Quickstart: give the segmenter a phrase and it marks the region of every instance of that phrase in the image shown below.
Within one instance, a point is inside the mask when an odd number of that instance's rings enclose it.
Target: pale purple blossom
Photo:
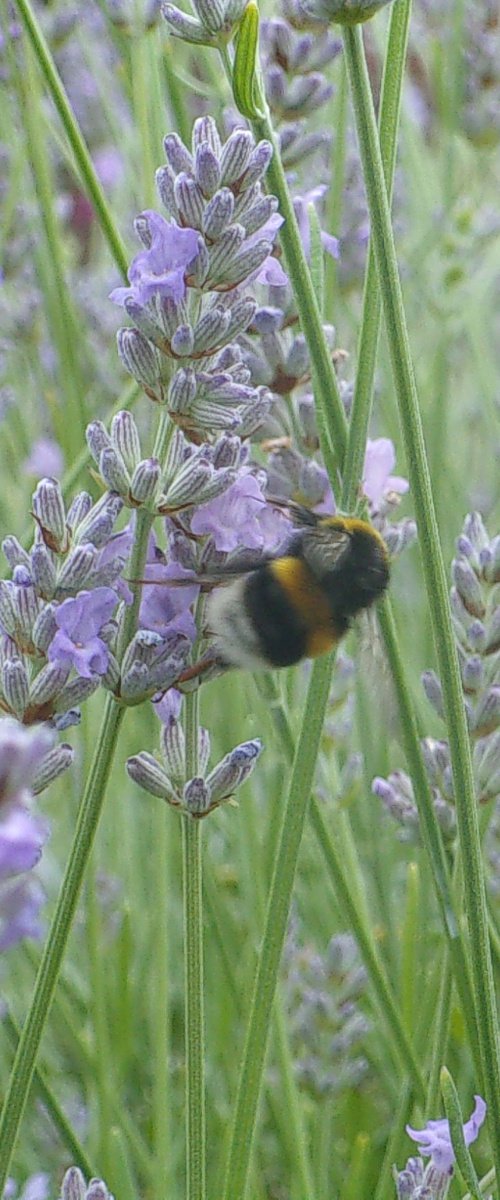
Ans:
[[[56,610],[55,619],[59,628],[49,646],[48,657],[51,662],[73,667],[79,676],[90,679],[97,675],[104,675],[107,669],[109,660],[109,650],[99,634],[102,628],[110,618],[118,602],[116,594],[110,587],[98,587],[91,591],[81,591],[76,597],[65,600]]]
[[[146,564],[144,576],[148,583],[144,590],[140,608],[140,627],[160,633],[163,637],[172,632],[182,633],[192,642],[196,636],[196,625],[191,609],[199,593],[199,585],[193,583],[190,587],[187,582],[192,578],[192,573],[187,570],[178,562],[171,562],[167,564],[151,563]],[[173,580],[172,586],[168,587],[168,580]],[[158,586],[154,585],[154,580],[158,580]]]
[[[363,493],[369,501],[374,511],[378,511],[384,499],[392,493],[403,494],[407,492],[409,487],[408,481],[402,477],[390,475],[395,463],[395,453],[394,446],[391,440],[387,438],[379,438],[374,440],[368,439],[366,449],[363,473]]]
[[[309,261],[310,255],[310,225],[308,209],[309,204],[316,205],[323,197],[327,190],[326,185],[319,185],[300,196],[295,196],[293,201],[295,213],[305,255]],[[336,237],[321,230],[321,240],[324,250],[335,259],[339,259],[339,242]]]
[[[0,719],[0,811],[10,804],[24,804],[29,798],[34,777],[45,755],[53,747],[54,735],[47,727],[41,726],[30,729],[24,727],[14,720],[9,718]]]
[[[52,1190],[50,1184],[50,1175],[46,1172],[38,1172],[28,1177],[21,1192],[13,1178],[8,1178],[4,1192],[4,1200],[48,1200]]]
[[[452,1146],[448,1119],[443,1118],[438,1120],[429,1120],[424,1130],[415,1130],[407,1124],[406,1129],[409,1136],[419,1145],[421,1155],[430,1156],[435,1168],[443,1173],[451,1173],[456,1158]],[[479,1095],[475,1095],[475,1107],[469,1119],[463,1126],[464,1139],[467,1146],[475,1141],[486,1116],[487,1107],[484,1101]]]
[[[53,734],[47,728],[25,729],[15,721],[5,718],[0,723],[0,953],[26,936],[37,937],[41,935],[39,912],[44,900],[43,890],[37,880],[26,875],[37,863],[49,831],[45,822],[31,814],[25,804],[31,799],[31,788],[35,774],[46,754],[53,744]]]
[[[240,477],[221,495],[199,507],[191,519],[191,531],[197,535],[211,534],[217,551],[230,552],[242,548],[273,552],[281,545],[290,529],[290,522],[281,509],[275,508],[267,502],[258,480],[251,473]]]
[[[23,473],[40,478],[47,476],[58,478],[62,475],[64,467],[64,458],[60,445],[54,440],[47,437],[41,437],[33,443],[30,454],[22,464]]]
[[[109,298],[122,306],[128,298],[144,306],[156,294],[179,303],[184,298],[186,291],[185,275],[188,267],[198,252],[198,233],[193,229],[180,227],[174,222],[170,222],[153,210],[148,210],[141,215],[146,219],[151,239],[150,246],[140,251],[132,261],[128,274],[131,288],[115,288]]]

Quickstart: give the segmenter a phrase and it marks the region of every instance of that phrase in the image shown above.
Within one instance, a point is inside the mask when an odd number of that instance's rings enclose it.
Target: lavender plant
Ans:
[[[372,759],[388,794],[419,805],[419,823],[450,949],[450,963],[471,1046],[453,1047],[463,1066],[460,1087],[484,1073],[494,1130],[497,1099],[495,1046],[476,826],[468,824],[468,769],[430,488],[395,275],[378,147],[359,74],[361,45],[349,22],[370,16],[378,5],[288,6],[285,16],[266,20],[258,61],[254,5],[197,3],[193,17],[167,3],[163,10],[175,40],[164,54],[155,16],[114,7],[86,25],[89,39],[113,29],[112,64],[123,61],[126,101],[116,100],[126,157],[130,102],[142,128],[141,167],[133,179],[148,206],[135,221],[141,246],[124,285],[112,293],[131,323],[118,332],[119,360],[146,401],[107,415],[92,402],[86,412],[88,454],[101,499],[45,477],[33,494],[34,537],[8,536],[3,545],[13,579],[0,582],[0,704],[19,737],[77,726],[82,708],[84,737],[99,710],[99,725],[69,860],[17,1052],[0,1125],[0,1193],[14,1146],[89,858],[124,714],[132,707],[125,753],[129,778],[179,814],[183,841],[187,1148],[187,1196],[244,1196],[248,1187],[275,1196],[255,1135],[257,1106],[307,802],[313,789],[312,826],[335,904],[304,838],[306,887],[299,882],[299,903],[328,930],[351,923],[359,948],[367,1003],[383,1022],[387,1062],[362,1110],[371,1126],[366,1138],[358,1117],[342,1130],[341,1145],[370,1145],[364,1164],[335,1161],[315,1097],[337,1087],[341,1112],[354,1077],[349,1053],[366,1031],[352,1014],[355,949],[331,941],[335,963],[315,976],[297,975],[287,1044],[277,1000],[278,1062],[286,1093],[286,1120],[270,1120],[277,1179],[289,1171],[290,1195],[388,1195],[390,1161],[380,1177],[380,1113],[399,1104],[394,1127],[401,1131],[417,1098],[433,1111],[425,1092],[428,1051],[417,1051],[410,994],[421,965],[429,995],[437,986],[430,953],[411,963],[410,911],[401,981],[391,984],[401,924],[387,895],[399,873],[390,839],[376,842],[383,860],[375,883],[360,866],[371,819],[358,816]],[[286,516],[268,497],[300,501],[322,514],[356,507],[380,529],[394,559],[416,538],[414,520],[394,516],[408,483],[394,474],[395,454],[390,436],[368,438],[380,311],[377,272],[368,270],[356,379],[345,378],[345,353],[331,324],[323,320],[322,254],[338,255],[337,229],[320,230],[328,222],[330,77],[340,63],[340,42],[328,32],[329,19],[348,21],[343,35],[367,176],[372,226],[409,466],[434,628],[443,632],[437,674],[428,674],[425,687],[446,727],[442,739],[419,743],[400,656],[391,653],[389,616],[381,620],[399,702],[408,774],[387,778],[390,748],[370,745],[370,712],[362,731],[364,775],[353,745],[351,668],[340,669],[332,690],[328,660],[290,680],[249,683],[226,678],[190,691],[189,672],[207,645],[200,580],[251,553],[274,554],[289,534]],[[168,1043],[177,1036],[179,985],[168,1007],[166,958],[177,954],[176,827],[164,805],[134,805],[134,833],[113,805],[113,852],[135,860],[142,820],[154,825],[153,848],[145,851],[149,928],[134,997],[125,919],[117,949],[123,1008],[111,997],[113,970],[99,971],[97,897],[88,902],[91,973],[78,963],[61,985],[78,1027],[90,1008],[97,1032],[94,1060],[87,1029],[72,1045],[84,1089],[98,1096],[98,1169],[117,1195],[174,1195],[182,1171],[169,1129],[185,1064]],[[496,773],[496,541],[472,518],[459,544],[452,608],[479,800],[494,800]],[[27,0],[19,8],[64,123],[79,175],[70,220],[83,273],[96,217],[77,208],[88,192],[122,273],[125,255],[71,120]],[[229,983],[237,1033],[247,1014],[256,944],[260,950],[237,1094],[227,1049],[234,1027],[224,1024],[220,1073],[210,1043],[223,1021],[222,977]],[[401,39],[390,41],[380,119],[386,183],[390,193],[398,107],[385,106],[405,55]],[[440,834],[456,836],[450,801],[456,802],[472,949],[455,924],[455,898]],[[157,154],[161,72],[169,74],[168,98],[183,133],[168,134],[156,183],[163,212],[154,209],[146,167]],[[450,1173],[413,1159],[396,1180],[399,1195],[446,1195]],[[217,54],[250,128],[228,113],[228,133],[212,116],[198,115],[189,140],[190,112],[228,101],[213,61]],[[293,1069],[310,1048],[312,1011],[338,1030],[333,1046],[315,1043],[304,1073],[312,1084],[306,1105]],[[200,821],[240,794],[256,764],[240,847],[228,812]],[[63,1183],[63,1197],[108,1196],[107,1187],[72,1170]],[[93,149],[108,145],[107,105],[94,116],[78,110]],[[384,373],[384,395],[378,395],[373,433],[393,434],[392,393]],[[205,1145],[205,1097],[210,1100],[210,1146],[230,1145],[224,1181]],[[69,748],[59,746],[42,759],[41,776],[49,783],[69,761]],[[145,1007],[152,1009],[151,1034],[132,1052],[134,1042]],[[42,842],[33,831],[22,861],[30,864]],[[142,908],[132,887],[126,916],[135,922]],[[390,6],[392,37],[408,5]],[[201,840],[209,848],[202,910]],[[334,808],[336,843],[329,841],[327,800]],[[143,77],[153,106],[147,115],[139,99]],[[331,1061],[338,1051],[347,1055],[342,1080]],[[270,712],[281,740],[273,762]],[[72,321],[58,351],[76,345]],[[448,1045],[444,1032],[432,1055],[442,1061]],[[79,53],[64,73],[70,91]],[[161,724],[148,727],[151,700]],[[211,1026],[207,1047],[204,1034],[204,1003]],[[340,1011],[332,1003],[333,986],[341,988]],[[22,92],[37,82],[31,66]],[[45,176],[34,154],[38,187]],[[469,951],[476,1008],[469,990]],[[334,317],[342,325],[343,292]],[[52,283],[64,273],[57,257]],[[23,452],[32,471],[40,459]],[[293,760],[286,790],[283,770]]]

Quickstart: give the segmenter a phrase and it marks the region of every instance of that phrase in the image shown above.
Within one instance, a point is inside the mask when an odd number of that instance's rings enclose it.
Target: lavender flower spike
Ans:
[[[44,898],[40,884],[27,875],[39,860],[42,847],[48,835],[48,827],[39,819],[31,815],[26,806],[31,797],[33,781],[53,743],[53,734],[44,727],[28,730],[8,718],[0,722],[0,952],[4,951],[26,936],[40,937],[39,912]]]

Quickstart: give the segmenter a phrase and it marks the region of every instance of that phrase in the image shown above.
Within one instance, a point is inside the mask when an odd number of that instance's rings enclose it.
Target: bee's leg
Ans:
[[[200,683],[213,678],[228,669],[226,664],[217,656],[210,654],[203,657],[182,672],[173,686],[179,687],[183,690],[182,685],[191,683],[196,680]]]

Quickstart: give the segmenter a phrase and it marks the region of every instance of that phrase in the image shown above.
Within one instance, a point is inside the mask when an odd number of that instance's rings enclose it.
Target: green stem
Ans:
[[[421,545],[423,570],[438,662],[449,741],[464,878],[464,894],[469,933],[469,949],[480,1046],[489,1112],[492,1146],[497,1175],[500,1171],[500,1050],[491,959],[488,937],[488,923],[477,810],[474,794],[471,754],[453,631],[446,578],[427,462],[421,420],[404,313],[402,294],[368,74],[360,29],[344,27],[343,38],[371,219],[372,236],[384,308],[387,333]]]
[[[375,370],[381,323],[382,304],[373,244],[371,240],[364,284],[362,319],[358,344],[356,376],[344,470],[341,505],[345,512],[354,511],[363,470],[367,435],[371,411]],[[379,121],[380,147],[389,205],[392,197],[402,91],[412,0],[402,0],[392,7],[381,91]]]
[[[52,922],[40,963],[31,1005],[22,1030],[0,1117],[0,1196],[4,1190],[35,1067],[36,1060],[42,1036],[48,1016],[90,852],[99,820],[124,709],[117,705],[113,697],[107,696],[101,728],[101,735],[79,810],[74,839]]]
[[[278,846],[269,896],[261,951],[258,963],[232,1127],[232,1135],[222,1200],[244,1200],[248,1177],[255,1123],[281,955],[286,933],[297,860],[315,769],[331,677],[331,655],[321,657],[314,663],[306,700],[302,727],[296,751],[284,813],[280,841]]]
[[[92,162],[88,149],[82,135],[38,20],[28,0],[17,0],[18,11],[33,48],[73,152],[83,185],[94,205],[96,213],[113,258],[123,277],[127,279],[128,257],[122,241],[112,219],[105,195]]]
[[[185,815],[182,821],[184,932],[185,990],[186,1100],[186,1140],[187,1200],[204,1200],[206,1187],[205,1174],[206,1151],[205,1078],[204,1045],[205,1030],[204,1023],[203,904],[202,887],[202,822]],[[198,776],[199,691],[195,690],[184,697],[184,723],[186,782]],[[198,600],[196,618],[199,626],[202,612],[202,600]],[[193,648],[193,658],[196,658],[198,639]]]
[[[186,1114],[187,1200],[205,1200],[205,1106],[204,1051],[203,960],[202,916],[202,874],[201,841],[202,822],[186,816],[182,822],[184,916],[186,1072]]]

